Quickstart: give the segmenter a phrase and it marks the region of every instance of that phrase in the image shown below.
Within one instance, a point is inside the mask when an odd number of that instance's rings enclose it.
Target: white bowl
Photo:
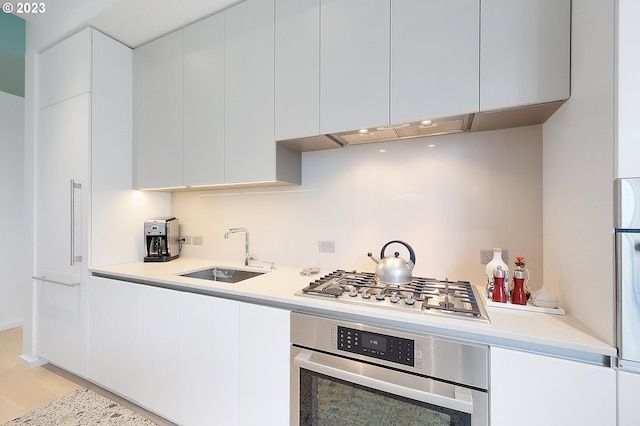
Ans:
[[[544,288],[539,290],[532,292],[531,296],[531,300],[533,304],[539,307],[553,309],[558,307],[559,301],[558,297],[554,295],[545,289]]]

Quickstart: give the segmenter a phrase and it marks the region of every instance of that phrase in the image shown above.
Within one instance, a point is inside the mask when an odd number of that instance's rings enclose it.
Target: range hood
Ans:
[[[432,136],[463,132],[469,129],[470,115],[462,115],[442,119],[426,120],[396,125],[390,125],[333,134],[335,138],[345,145],[349,145],[396,140],[428,136]]]
[[[370,128],[320,135],[277,141],[279,143],[295,150],[303,152],[339,148],[351,145],[442,135],[465,132],[476,132],[534,125],[544,123],[566,100],[530,105],[508,109],[475,113],[392,125],[384,125]]]
[[[469,130],[471,122],[471,115],[460,115],[451,117],[391,125],[387,125],[357,130],[278,141],[281,144],[298,151],[312,151],[336,148],[352,145],[405,139],[465,132]]]

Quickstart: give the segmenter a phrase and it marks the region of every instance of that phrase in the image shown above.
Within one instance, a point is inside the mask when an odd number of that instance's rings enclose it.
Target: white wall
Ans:
[[[6,93],[0,91],[0,145],[1,149],[0,160],[0,198],[2,202],[0,209],[0,223],[2,223],[2,244],[0,244],[0,330],[11,328],[22,324],[23,316],[24,298],[26,294],[26,287],[30,284],[30,280],[21,273],[26,262],[23,256],[23,195],[24,191],[23,176],[24,98]]]
[[[172,197],[172,214],[178,217],[183,235],[204,236],[204,246],[184,246],[183,255],[224,260],[243,260],[244,240],[241,234],[231,235],[227,241],[222,236],[228,227],[247,227],[250,231],[251,250],[262,260],[275,261],[277,265],[299,267],[318,266],[328,269],[340,268],[374,271],[374,264],[366,255],[369,250],[377,254],[386,242],[396,239],[405,240],[415,249],[417,260],[414,275],[465,280],[483,284],[485,266],[480,264],[479,250],[500,246],[509,250],[509,266],[517,255],[525,256],[533,277],[533,287],[539,287],[542,274],[542,162],[541,126],[470,134],[463,134],[357,146],[334,150],[304,153],[303,158],[303,186],[287,188],[174,193]],[[335,240],[335,254],[318,253],[318,240]]]
[[[585,0],[572,3],[572,62],[571,99],[544,124],[543,133],[544,226],[543,230],[544,250],[544,281],[546,286],[560,297],[562,306],[573,314],[609,344],[613,343],[614,318],[613,235],[614,117],[614,2],[604,2],[597,0]]]

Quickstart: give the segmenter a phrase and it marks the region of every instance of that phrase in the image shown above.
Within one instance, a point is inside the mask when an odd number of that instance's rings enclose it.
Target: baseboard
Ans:
[[[39,367],[48,363],[49,362],[45,359],[40,357],[34,357],[28,356],[25,354],[23,354],[18,357],[18,362],[22,365],[30,369],[34,368]]]
[[[0,324],[0,332],[3,331],[4,331],[18,327],[20,327],[23,325],[23,321],[21,320],[19,321],[17,321],[8,323]]]

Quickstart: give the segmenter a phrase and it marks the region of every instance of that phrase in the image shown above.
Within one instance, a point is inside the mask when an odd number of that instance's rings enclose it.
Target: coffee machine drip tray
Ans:
[[[178,258],[180,249],[178,220],[174,217],[162,217],[145,220],[144,225],[145,255],[144,262],[166,262]]]

